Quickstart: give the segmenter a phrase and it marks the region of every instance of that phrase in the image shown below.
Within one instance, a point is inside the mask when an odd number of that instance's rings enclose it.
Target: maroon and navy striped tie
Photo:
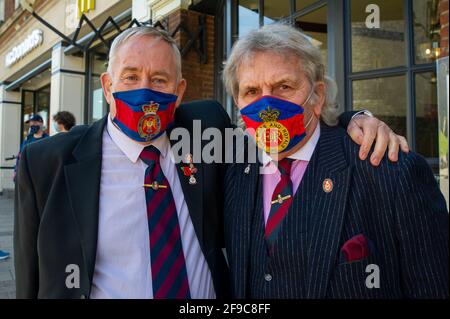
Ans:
[[[293,187],[290,175],[293,159],[284,158],[278,162],[278,166],[281,178],[274,191],[271,200],[271,209],[267,221],[265,231],[265,237],[269,250],[268,250],[271,255],[275,241],[280,230],[281,223],[288,211],[293,199]]]
[[[160,154],[159,150],[153,146],[148,146],[141,152],[140,157],[148,166],[145,172],[145,190],[149,231],[151,263],[153,294],[155,299],[190,299],[190,293],[186,267],[184,253],[183,255],[181,236],[176,207],[169,184],[161,169],[159,158]]]

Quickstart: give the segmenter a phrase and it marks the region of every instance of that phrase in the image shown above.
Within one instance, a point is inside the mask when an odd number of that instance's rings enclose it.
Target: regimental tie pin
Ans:
[[[250,172],[250,165],[249,163],[245,169],[244,168],[244,173],[247,174],[251,173]]]
[[[276,203],[281,204],[286,200],[292,197],[291,196],[291,195],[282,196],[281,194],[278,194],[277,199],[273,200],[271,203],[271,204],[275,204]]]
[[[197,167],[196,169],[193,163],[193,158],[192,154],[187,154],[185,158],[187,163],[189,163],[189,166],[185,166],[181,167],[185,176],[189,177],[189,183],[190,185],[194,185],[197,183],[197,179],[196,179],[194,174],[198,173],[197,172]]]
[[[160,184],[156,181],[155,181],[150,184],[145,184],[142,186],[146,187],[151,188],[156,191],[157,190],[161,188],[167,188],[167,186],[166,185],[162,185]]]
[[[329,178],[325,178],[327,179],[324,179],[323,183],[322,187],[323,185],[323,191],[326,193],[330,193],[333,189],[333,181]]]

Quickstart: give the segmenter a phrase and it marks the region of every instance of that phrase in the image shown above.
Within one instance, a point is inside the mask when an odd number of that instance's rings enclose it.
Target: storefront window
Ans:
[[[296,11],[300,11],[317,2],[319,0],[296,0],[295,3],[295,9]]]
[[[259,28],[259,0],[240,0],[238,8],[238,30],[240,36],[244,35],[250,31]]]
[[[108,106],[104,98],[100,78],[101,74],[106,71],[107,67],[107,48],[103,46],[100,47],[91,52],[91,66],[92,70],[91,85],[91,93],[90,97],[91,113],[90,115],[92,123],[102,118],[108,111]]]
[[[415,75],[415,102],[416,115],[415,119],[416,123],[416,151],[425,157],[430,158],[438,158],[438,125],[437,102],[437,81],[435,72],[427,72],[425,73],[419,73]]]
[[[439,45],[440,38],[439,34],[440,30],[440,26],[438,10],[438,1],[413,0],[414,24],[414,47],[415,63],[419,64],[432,62],[441,55]]]
[[[38,114],[43,118],[46,131],[48,134],[49,122],[50,98],[50,88],[51,87],[47,86],[37,91],[36,92],[36,101],[37,105],[36,106],[37,114]]]
[[[48,133],[49,123],[50,96],[50,86],[46,86],[35,91],[31,90],[23,89],[22,92],[22,107],[23,123],[22,140],[26,138],[28,134],[29,130],[29,123],[26,123],[32,115],[39,114],[43,118],[44,122],[43,124],[45,132]]]
[[[312,43],[318,47],[321,52],[326,67],[327,65],[327,56],[328,52],[327,47],[327,6],[323,6],[318,9],[314,11],[303,16],[298,17],[295,22],[296,27],[303,31],[305,34],[309,36]]]
[[[23,123],[22,140],[25,139],[28,134],[29,128],[29,124],[25,122],[34,114],[34,92],[32,91],[23,90],[22,93],[22,105]]]
[[[264,3],[264,12],[263,10],[264,18],[264,25],[267,25],[275,22],[283,18],[288,16],[290,13],[290,7],[289,0],[265,0]]]
[[[353,110],[369,109],[376,117],[388,124],[396,133],[401,135],[406,136],[406,129],[407,125],[406,118],[406,111],[407,107],[406,96],[406,76],[395,76],[391,77],[387,77],[372,79],[353,81]]]
[[[371,0],[351,0],[351,31],[352,53],[352,71],[357,72],[405,65],[405,33],[404,0],[377,1]],[[377,26],[377,20],[380,22]]]

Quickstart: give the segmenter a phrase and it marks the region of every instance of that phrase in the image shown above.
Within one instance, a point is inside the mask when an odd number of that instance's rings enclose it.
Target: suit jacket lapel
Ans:
[[[313,188],[315,192],[310,192],[311,197],[304,200],[314,202],[308,228],[308,257],[307,294],[308,298],[321,298],[325,297],[330,275],[338,257],[339,243],[344,217],[351,173],[351,169],[346,162],[343,151],[343,134],[334,129],[322,124],[321,129],[321,134],[318,144],[309,164],[309,174],[305,174],[305,180],[301,185]],[[324,179],[329,179],[332,183],[331,191],[323,186]]]
[[[75,159],[74,163],[65,166],[64,169],[70,204],[79,229],[84,260],[87,270],[90,282],[92,281],[95,264],[97,246],[98,226],[99,197],[101,173],[102,149],[102,140],[103,132],[107,117],[105,116],[102,120],[98,121],[91,126],[82,137],[72,153]]]
[[[251,164],[236,164],[231,170],[234,177],[232,185],[226,185],[226,191],[233,194],[234,202],[230,204],[226,213],[225,222],[225,228],[231,242],[231,249],[238,247],[233,251],[228,252],[230,258],[234,259],[232,267],[232,271],[239,273],[233,276],[234,298],[249,298],[250,280],[251,239],[253,226],[256,217],[262,219],[262,199],[261,180],[259,170],[260,166],[259,162]],[[248,173],[244,173],[248,165],[250,165]]]

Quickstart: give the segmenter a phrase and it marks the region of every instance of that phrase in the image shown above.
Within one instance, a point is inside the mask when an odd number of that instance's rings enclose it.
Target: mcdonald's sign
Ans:
[[[77,5],[78,17],[82,17],[80,16],[84,13],[90,12],[88,11],[93,10],[95,9],[95,0],[77,0]]]

